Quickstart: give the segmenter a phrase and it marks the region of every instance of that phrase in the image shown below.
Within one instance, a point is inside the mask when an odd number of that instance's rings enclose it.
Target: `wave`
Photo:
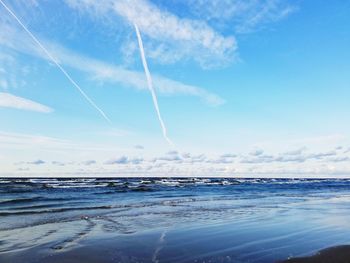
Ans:
[[[24,198],[12,199],[1,201],[0,202],[1,205],[10,204],[16,204],[27,203],[41,200],[44,198],[40,197],[35,197],[31,198]]]
[[[245,185],[267,184],[278,185],[293,185],[297,184],[310,185],[315,185],[330,184],[328,185],[340,184],[349,182],[349,179],[297,179],[293,178],[287,179],[281,179],[273,178],[269,179],[263,178],[254,179],[250,178],[126,178],[122,179],[110,178],[76,178],[72,179],[58,178],[28,179],[18,179],[0,179],[0,187],[1,191],[5,191],[16,193],[28,191],[32,188],[56,188],[60,189],[79,188],[118,188],[121,190],[150,191],[150,190],[154,191],[157,187],[175,187],[198,186],[231,186],[244,184]]]
[[[105,205],[103,206],[81,207],[66,207],[55,209],[36,210],[26,211],[2,211],[0,212],[0,216],[9,216],[28,215],[38,214],[51,213],[58,213],[72,211],[90,210],[107,209],[111,209],[112,207],[113,206]]]

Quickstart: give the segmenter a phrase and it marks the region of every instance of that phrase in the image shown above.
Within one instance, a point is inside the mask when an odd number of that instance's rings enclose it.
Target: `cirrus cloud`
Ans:
[[[71,7],[80,11],[85,11],[95,16],[116,16],[124,18],[127,24],[131,24],[136,23],[143,34],[147,36],[146,46],[147,56],[161,62],[173,63],[183,59],[192,58],[204,67],[210,66],[217,61],[224,63],[232,60],[237,49],[237,44],[234,36],[226,36],[216,31],[204,21],[181,17],[162,8],[146,0],[123,0],[115,1],[109,0],[101,2],[86,0],[66,0],[67,4]]]
[[[49,113],[53,112],[53,109],[49,107],[34,101],[20,97],[13,95],[9,93],[0,92],[0,107],[11,108],[32,111],[44,113]]]

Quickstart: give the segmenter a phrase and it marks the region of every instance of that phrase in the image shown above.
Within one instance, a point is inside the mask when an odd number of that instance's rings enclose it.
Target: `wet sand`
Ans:
[[[346,245],[342,246],[339,246],[325,249],[310,257],[294,258],[283,261],[281,262],[284,263],[350,263],[350,245]]]
[[[208,259],[194,260],[189,261],[185,260],[183,261],[173,257],[159,259],[158,255],[163,247],[155,237],[149,239],[153,239],[151,242],[145,243],[141,241],[135,247],[125,240],[116,242],[112,240],[97,240],[93,242],[69,249],[58,250],[52,250],[52,248],[41,246],[21,251],[17,251],[2,254],[0,258],[0,262],[13,263],[75,263],[79,262],[92,263],[137,262],[201,262],[205,263],[228,262],[256,262],[254,261],[237,261],[224,253],[215,257]],[[310,257],[293,258],[277,262],[281,263],[350,263],[350,245],[345,245],[325,249]],[[123,252],[118,249],[116,245],[122,247]],[[125,254],[125,250],[129,250],[129,253]],[[158,249],[153,249],[155,244]],[[265,262],[274,262],[272,261],[262,261]],[[120,245],[124,242],[124,245]]]

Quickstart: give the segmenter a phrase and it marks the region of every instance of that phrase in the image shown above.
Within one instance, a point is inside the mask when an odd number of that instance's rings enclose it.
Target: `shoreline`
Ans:
[[[28,263],[59,263],[73,263],[83,261],[89,263],[133,262],[133,255],[124,255],[115,250],[115,247],[112,240],[105,240],[99,244],[97,242],[87,243],[84,242],[79,246],[62,250],[51,250],[46,246],[42,246],[31,248],[27,250],[20,250],[7,253],[0,253],[0,260],[5,260],[4,262],[18,263],[23,262],[24,258]],[[350,245],[341,245],[320,250],[315,255],[288,259],[280,261],[276,261],[276,263],[350,263]],[[141,262],[155,262],[154,257],[159,255],[158,254],[163,247],[163,245],[158,243],[157,249],[153,250],[149,247],[143,251],[139,251],[140,254],[148,255]],[[229,257],[224,254],[216,256],[218,261],[213,260],[210,262],[236,262],[234,261],[230,261]],[[171,262],[177,262],[172,258],[167,259],[162,257],[162,261]],[[189,261],[182,261],[185,262],[196,262],[189,259]]]
[[[254,262],[261,263],[284,262],[350,262],[348,255],[350,249],[343,244],[350,244],[350,231],[348,224],[350,201],[349,180],[246,180],[226,179],[97,179],[90,180],[80,179],[59,180],[50,178],[41,180],[2,180],[0,187],[2,196],[0,213],[6,216],[0,217],[0,262],[15,263],[72,263],[79,262],[96,263],[125,262]],[[338,245],[343,247],[320,252],[313,257],[299,259],[290,257],[311,255],[324,248]]]

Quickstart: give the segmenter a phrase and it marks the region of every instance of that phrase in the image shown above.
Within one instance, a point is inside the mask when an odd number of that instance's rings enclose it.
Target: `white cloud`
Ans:
[[[309,155],[308,154],[308,158],[315,159],[321,159],[325,157],[328,157],[337,155],[338,154],[334,151],[329,151],[329,152],[313,153]]]
[[[133,159],[125,155],[119,158],[110,159],[106,164],[123,164],[113,166],[114,172],[118,171],[124,175],[155,176],[227,176],[239,176],[250,177],[259,176],[268,177],[285,176],[300,177],[320,175],[325,176],[341,175],[350,170],[350,166],[346,165],[349,156],[327,158],[334,155],[333,151],[318,153],[303,153],[299,154],[295,153],[291,155],[285,155],[281,153],[274,155],[261,154],[256,156],[248,154],[247,156],[239,155],[235,156],[242,162],[234,162],[233,157],[221,157],[223,155],[207,157],[203,154],[193,155],[186,153],[181,154],[172,150],[171,152],[149,159],[140,158],[141,162],[132,162]],[[110,173],[108,169],[104,172]]]
[[[237,53],[238,45],[233,34],[248,33],[260,28],[267,24],[281,20],[297,9],[295,5],[289,3],[285,0],[193,0],[173,2],[171,6],[161,2],[153,3],[149,0],[108,0],[101,2],[89,0],[65,0],[70,7],[98,18],[103,18],[113,24],[126,27],[131,23],[137,23],[141,31],[145,36],[145,48],[148,57],[162,63],[173,63],[191,58],[205,68],[225,65],[232,62],[238,57]],[[120,50],[129,58],[137,51],[135,40],[128,38]],[[123,18],[127,22],[123,25],[118,18]],[[183,10],[179,16],[177,10]]]
[[[197,17],[201,17],[209,22],[214,22],[224,27],[233,27],[236,33],[245,33],[250,32],[270,22],[275,22],[287,16],[297,9],[296,6],[289,3],[285,0],[262,0],[258,1],[254,0],[188,0],[188,3],[191,8],[192,14]]]
[[[0,131],[0,149],[14,150],[15,152],[19,150],[23,151],[31,152],[39,150],[46,153],[47,151],[56,153],[60,152],[64,154],[73,152],[84,153],[84,152],[97,154],[98,156],[105,153],[115,152],[117,147],[120,150],[128,150],[117,146],[111,143],[107,144],[100,144],[88,142],[82,142],[63,139],[54,137],[39,135],[16,133]]]
[[[261,156],[264,152],[264,151],[260,149],[256,149],[258,150],[255,150],[251,152],[250,151],[250,155],[255,156]]]
[[[303,177],[309,175],[321,175],[335,176],[350,170],[349,162],[350,154],[343,151],[349,147],[349,143],[344,143],[341,151],[334,151],[335,147],[340,145],[337,141],[320,149],[316,146],[307,145],[307,148],[287,147],[280,145],[280,149],[269,149],[252,147],[252,151],[221,154],[203,153],[192,153],[177,151],[151,152],[128,147],[123,149],[117,145],[113,145],[109,142],[104,144],[92,144],[88,140],[79,142],[38,135],[30,135],[0,132],[0,146],[7,154],[0,162],[0,173],[15,171],[19,167],[9,166],[5,169],[6,163],[13,163],[15,159],[25,160],[21,164],[24,168],[29,165],[27,161],[44,160],[46,165],[31,165],[31,173],[50,171],[73,172],[83,167],[87,175],[99,174],[103,175],[110,174],[128,176],[181,176],[237,176],[241,175],[246,177],[257,176],[286,176],[291,175]],[[250,155],[257,149],[263,153],[256,155]]]
[[[306,147],[301,147],[301,148],[294,150],[288,151],[283,153],[283,155],[293,155],[291,156],[297,155],[301,155],[303,151],[304,152],[306,149]]]
[[[61,166],[65,166],[65,163],[64,162],[56,161],[52,161],[51,163],[52,165]]]
[[[348,156],[344,156],[340,157],[337,157],[328,159],[327,161],[334,162],[348,162],[350,159]]]
[[[201,20],[196,20],[180,17],[157,6],[150,1],[144,0],[126,0],[112,1],[112,0],[100,2],[88,0],[66,0],[68,5],[80,11],[86,11],[90,14],[101,16],[118,16],[122,17],[129,23],[136,23],[140,29],[141,33],[147,36],[146,47],[147,56],[162,62],[167,62],[172,63],[181,59],[183,60],[191,57],[205,67],[209,66],[217,61],[223,63],[233,60],[237,46],[234,36],[225,36],[211,28],[207,23]]]
[[[228,153],[220,155],[220,158],[235,158],[238,156],[235,154]]]
[[[23,86],[24,81],[22,72],[19,69],[15,56],[10,51],[0,47],[0,89],[2,89],[6,91],[10,89],[11,88],[16,88],[20,86]],[[17,76],[21,76],[21,81],[17,80]]]
[[[115,164],[128,164],[137,165],[143,162],[145,160],[142,158],[130,158],[126,156],[120,156],[122,157],[114,158],[113,158],[105,162],[104,164],[110,165]]]
[[[98,163],[94,160],[86,160],[88,161],[83,161],[82,164],[88,166]]]
[[[275,155],[271,155],[263,154],[263,151],[259,152],[259,154],[252,154],[251,152],[249,157],[246,156],[241,159],[241,163],[259,164],[264,163],[286,163],[290,162],[295,163],[302,163],[308,161],[337,161],[337,160],[341,161],[345,160],[343,155],[342,157],[337,156],[337,151],[332,151],[312,153],[305,153],[305,147],[300,149],[286,152]],[[324,159],[327,157],[335,157],[332,159]]]
[[[237,177],[241,176],[246,177],[273,177],[280,176],[289,177],[342,176],[350,171],[349,161],[349,156],[342,153],[335,155],[333,151],[315,152],[303,151],[299,154],[296,153],[291,155],[282,153],[270,154],[261,154],[257,156],[239,154],[235,157],[221,157],[224,155],[216,155],[208,157],[204,154],[200,154],[180,153],[173,151],[147,158],[145,156],[133,157],[136,152],[130,152],[130,154],[125,151],[119,157],[110,159],[106,158],[109,161],[104,162],[100,159],[98,162],[93,159],[82,159],[72,163],[65,170],[65,165],[68,164],[67,160],[45,162],[45,165],[41,165],[31,166],[32,173],[50,171],[50,165],[62,166],[63,171],[70,173],[74,173],[75,169],[82,175],[107,176],[165,176],[214,176]],[[28,162],[20,162],[15,165],[44,164],[44,162],[40,159],[33,159],[36,161]],[[82,163],[87,167],[82,170]],[[97,156],[93,152],[90,157]],[[116,156],[112,152],[110,156]],[[46,156],[46,160],[50,157]]]
[[[49,113],[53,111],[51,108],[31,100],[16,96],[9,93],[6,93],[0,92],[0,107],[13,108],[23,110],[34,111],[36,112]]]
[[[140,145],[135,145],[134,148],[140,150],[144,150],[144,146]]]
[[[40,159],[37,160],[29,162],[27,162],[27,164],[36,165],[41,165],[46,163],[46,162]]]
[[[61,64],[68,66],[83,72],[88,73],[92,80],[103,82],[116,83],[120,83],[125,86],[134,88],[140,90],[147,90],[146,82],[144,74],[141,72],[129,70],[123,68],[119,66],[113,65],[78,54],[59,45],[58,44],[41,40],[47,48]],[[160,94],[169,95],[179,94],[198,97],[210,105],[219,105],[224,103],[224,100],[218,96],[198,87],[189,85],[176,81],[154,74],[153,76],[154,86]],[[28,37],[13,27],[3,23],[1,25],[2,29],[0,32],[0,44],[20,52],[50,61],[40,48],[35,45]]]

